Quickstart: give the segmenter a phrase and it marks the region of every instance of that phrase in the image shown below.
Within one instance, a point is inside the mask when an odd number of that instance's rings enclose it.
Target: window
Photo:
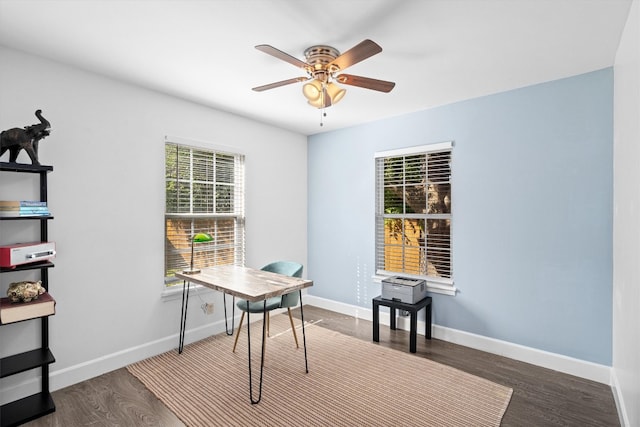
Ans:
[[[378,275],[399,275],[426,279],[431,290],[439,289],[446,293],[454,292],[452,276],[451,247],[452,202],[451,197],[451,142],[447,142],[400,150],[376,153],[376,269]]]
[[[245,250],[244,227],[244,155],[216,151],[168,142],[165,142],[165,168],[166,192],[165,215],[165,283],[171,284],[175,281],[174,274],[187,268],[191,261],[191,238],[197,233],[208,233],[214,238],[211,242],[199,243],[194,246],[194,267],[202,267],[225,264],[244,265]]]

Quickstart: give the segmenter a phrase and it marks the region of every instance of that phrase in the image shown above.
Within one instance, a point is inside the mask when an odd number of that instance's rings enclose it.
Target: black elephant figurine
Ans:
[[[30,125],[23,128],[13,128],[0,132],[0,157],[9,149],[10,155],[9,162],[16,162],[19,152],[24,149],[29,156],[33,165],[40,165],[38,158],[38,147],[39,141],[50,134],[50,124],[41,114],[41,109],[35,112],[36,117],[40,120],[39,124]]]

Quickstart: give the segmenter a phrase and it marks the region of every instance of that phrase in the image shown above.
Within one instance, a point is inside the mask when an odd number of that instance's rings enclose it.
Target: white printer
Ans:
[[[426,281],[421,279],[416,279],[397,276],[393,276],[382,280],[382,298],[385,299],[403,302],[403,303],[414,304],[422,300],[427,296]]]

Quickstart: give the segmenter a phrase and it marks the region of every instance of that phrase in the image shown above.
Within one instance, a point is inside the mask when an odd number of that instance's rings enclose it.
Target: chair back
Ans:
[[[269,264],[263,267],[262,270],[285,275],[292,277],[302,277],[303,265],[299,263],[288,261],[278,261]],[[295,291],[288,294],[282,295],[280,307],[283,308],[296,306],[299,302],[299,292]]]

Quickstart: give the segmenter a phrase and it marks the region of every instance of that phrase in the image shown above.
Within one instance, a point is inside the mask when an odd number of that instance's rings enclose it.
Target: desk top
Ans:
[[[253,302],[285,294],[305,288],[313,286],[313,281],[250,268],[230,265],[224,265],[201,269],[200,273],[189,275],[182,273],[176,273],[175,277],[194,283]]]

